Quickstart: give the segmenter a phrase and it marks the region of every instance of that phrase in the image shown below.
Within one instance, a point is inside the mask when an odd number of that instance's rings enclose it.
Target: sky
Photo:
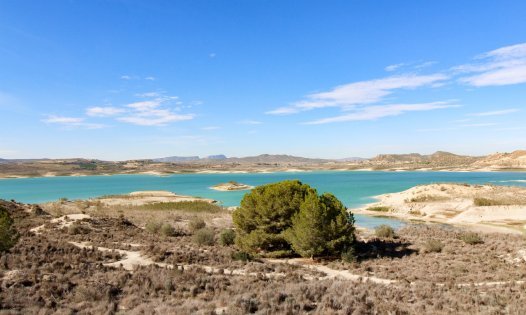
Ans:
[[[176,156],[224,154],[228,156],[248,156],[262,154],[284,154],[322,158],[371,157],[381,153],[430,153],[439,150],[461,154],[480,155],[526,148],[526,1],[454,1],[380,0],[376,1],[240,0],[178,0],[172,1],[84,0],[0,0],[0,158],[68,158],[77,157],[117,160]]]

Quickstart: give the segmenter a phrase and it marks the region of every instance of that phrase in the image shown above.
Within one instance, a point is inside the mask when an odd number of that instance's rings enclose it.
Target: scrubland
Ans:
[[[292,314],[301,313],[324,314],[523,314],[526,310],[526,242],[524,236],[489,233],[468,234],[465,230],[446,225],[415,224],[377,237],[373,232],[359,234],[352,262],[343,262],[339,259],[316,260],[296,258],[277,260],[268,260],[240,253],[233,245],[219,244],[220,235],[231,227],[228,210],[203,201],[188,201],[184,204],[108,206],[61,200],[41,207],[9,202],[0,203],[11,215],[19,235],[18,243],[0,255],[0,313],[7,314],[228,314]],[[153,218],[172,227],[174,233],[163,234],[158,230],[145,228]],[[203,230],[201,220],[213,236],[212,243],[198,243],[193,235]],[[428,246],[441,243],[440,251]],[[73,216],[74,211],[84,212],[84,216]],[[136,265],[128,266],[131,257]]]

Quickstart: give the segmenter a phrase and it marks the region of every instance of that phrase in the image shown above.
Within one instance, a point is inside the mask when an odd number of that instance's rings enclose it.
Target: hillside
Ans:
[[[464,156],[442,151],[438,151],[430,155],[422,155],[417,153],[405,154],[382,154],[368,161],[374,164],[412,164],[429,164],[435,166],[450,166],[469,165],[481,158],[469,156]]]
[[[475,162],[473,165],[479,167],[486,167],[498,169],[519,169],[526,168],[526,150],[518,150],[511,153],[498,153],[487,156]]]

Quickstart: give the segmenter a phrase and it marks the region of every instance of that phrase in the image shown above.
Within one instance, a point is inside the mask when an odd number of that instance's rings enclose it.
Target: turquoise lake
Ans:
[[[28,203],[37,203],[56,200],[63,197],[70,199],[82,199],[113,194],[122,194],[142,190],[165,190],[185,195],[198,196],[217,200],[225,206],[237,206],[246,191],[221,192],[210,189],[213,185],[230,181],[235,181],[254,186],[289,179],[298,179],[314,187],[320,192],[331,192],[350,208],[356,207],[373,201],[375,195],[402,191],[416,185],[441,182],[457,182],[475,184],[486,184],[526,186],[526,173],[520,172],[382,172],[360,171],[318,171],[314,172],[297,172],[234,174],[176,174],[168,176],[134,175],[28,178],[14,179],[0,179],[0,198]],[[356,220],[359,225],[366,227],[373,227],[380,224],[387,223],[398,227],[402,222],[392,219],[356,215]]]

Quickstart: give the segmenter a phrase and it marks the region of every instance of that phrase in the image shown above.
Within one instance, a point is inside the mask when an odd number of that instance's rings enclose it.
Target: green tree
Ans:
[[[318,196],[316,190],[296,180],[297,181],[287,181],[256,187],[252,192],[245,195],[240,206],[233,214],[233,220],[236,227],[236,245],[244,252],[264,254],[268,256],[278,256],[289,255],[295,252],[305,257],[339,254],[351,248],[354,241],[354,219],[341,202],[333,195],[328,193]]]
[[[244,251],[255,253],[260,251],[269,252],[283,251],[286,252],[291,250],[290,245],[285,239],[284,232],[292,226],[292,218],[299,210],[302,203],[304,202],[306,195],[315,193],[315,190],[297,180],[287,180],[282,182],[264,185],[257,187],[243,197],[239,208],[233,214],[233,221],[236,227],[236,245]]]
[[[311,194],[307,196],[299,211],[292,219],[292,228],[286,232],[286,238],[291,245],[295,252],[304,257],[309,257],[340,254],[350,249],[354,241],[354,221],[352,216],[347,210],[345,206],[332,194],[327,193],[319,197],[315,194]]]
[[[10,216],[8,212],[4,207],[0,206],[0,252],[6,251],[14,245],[17,239],[17,235],[16,231],[13,226],[13,220]]]

